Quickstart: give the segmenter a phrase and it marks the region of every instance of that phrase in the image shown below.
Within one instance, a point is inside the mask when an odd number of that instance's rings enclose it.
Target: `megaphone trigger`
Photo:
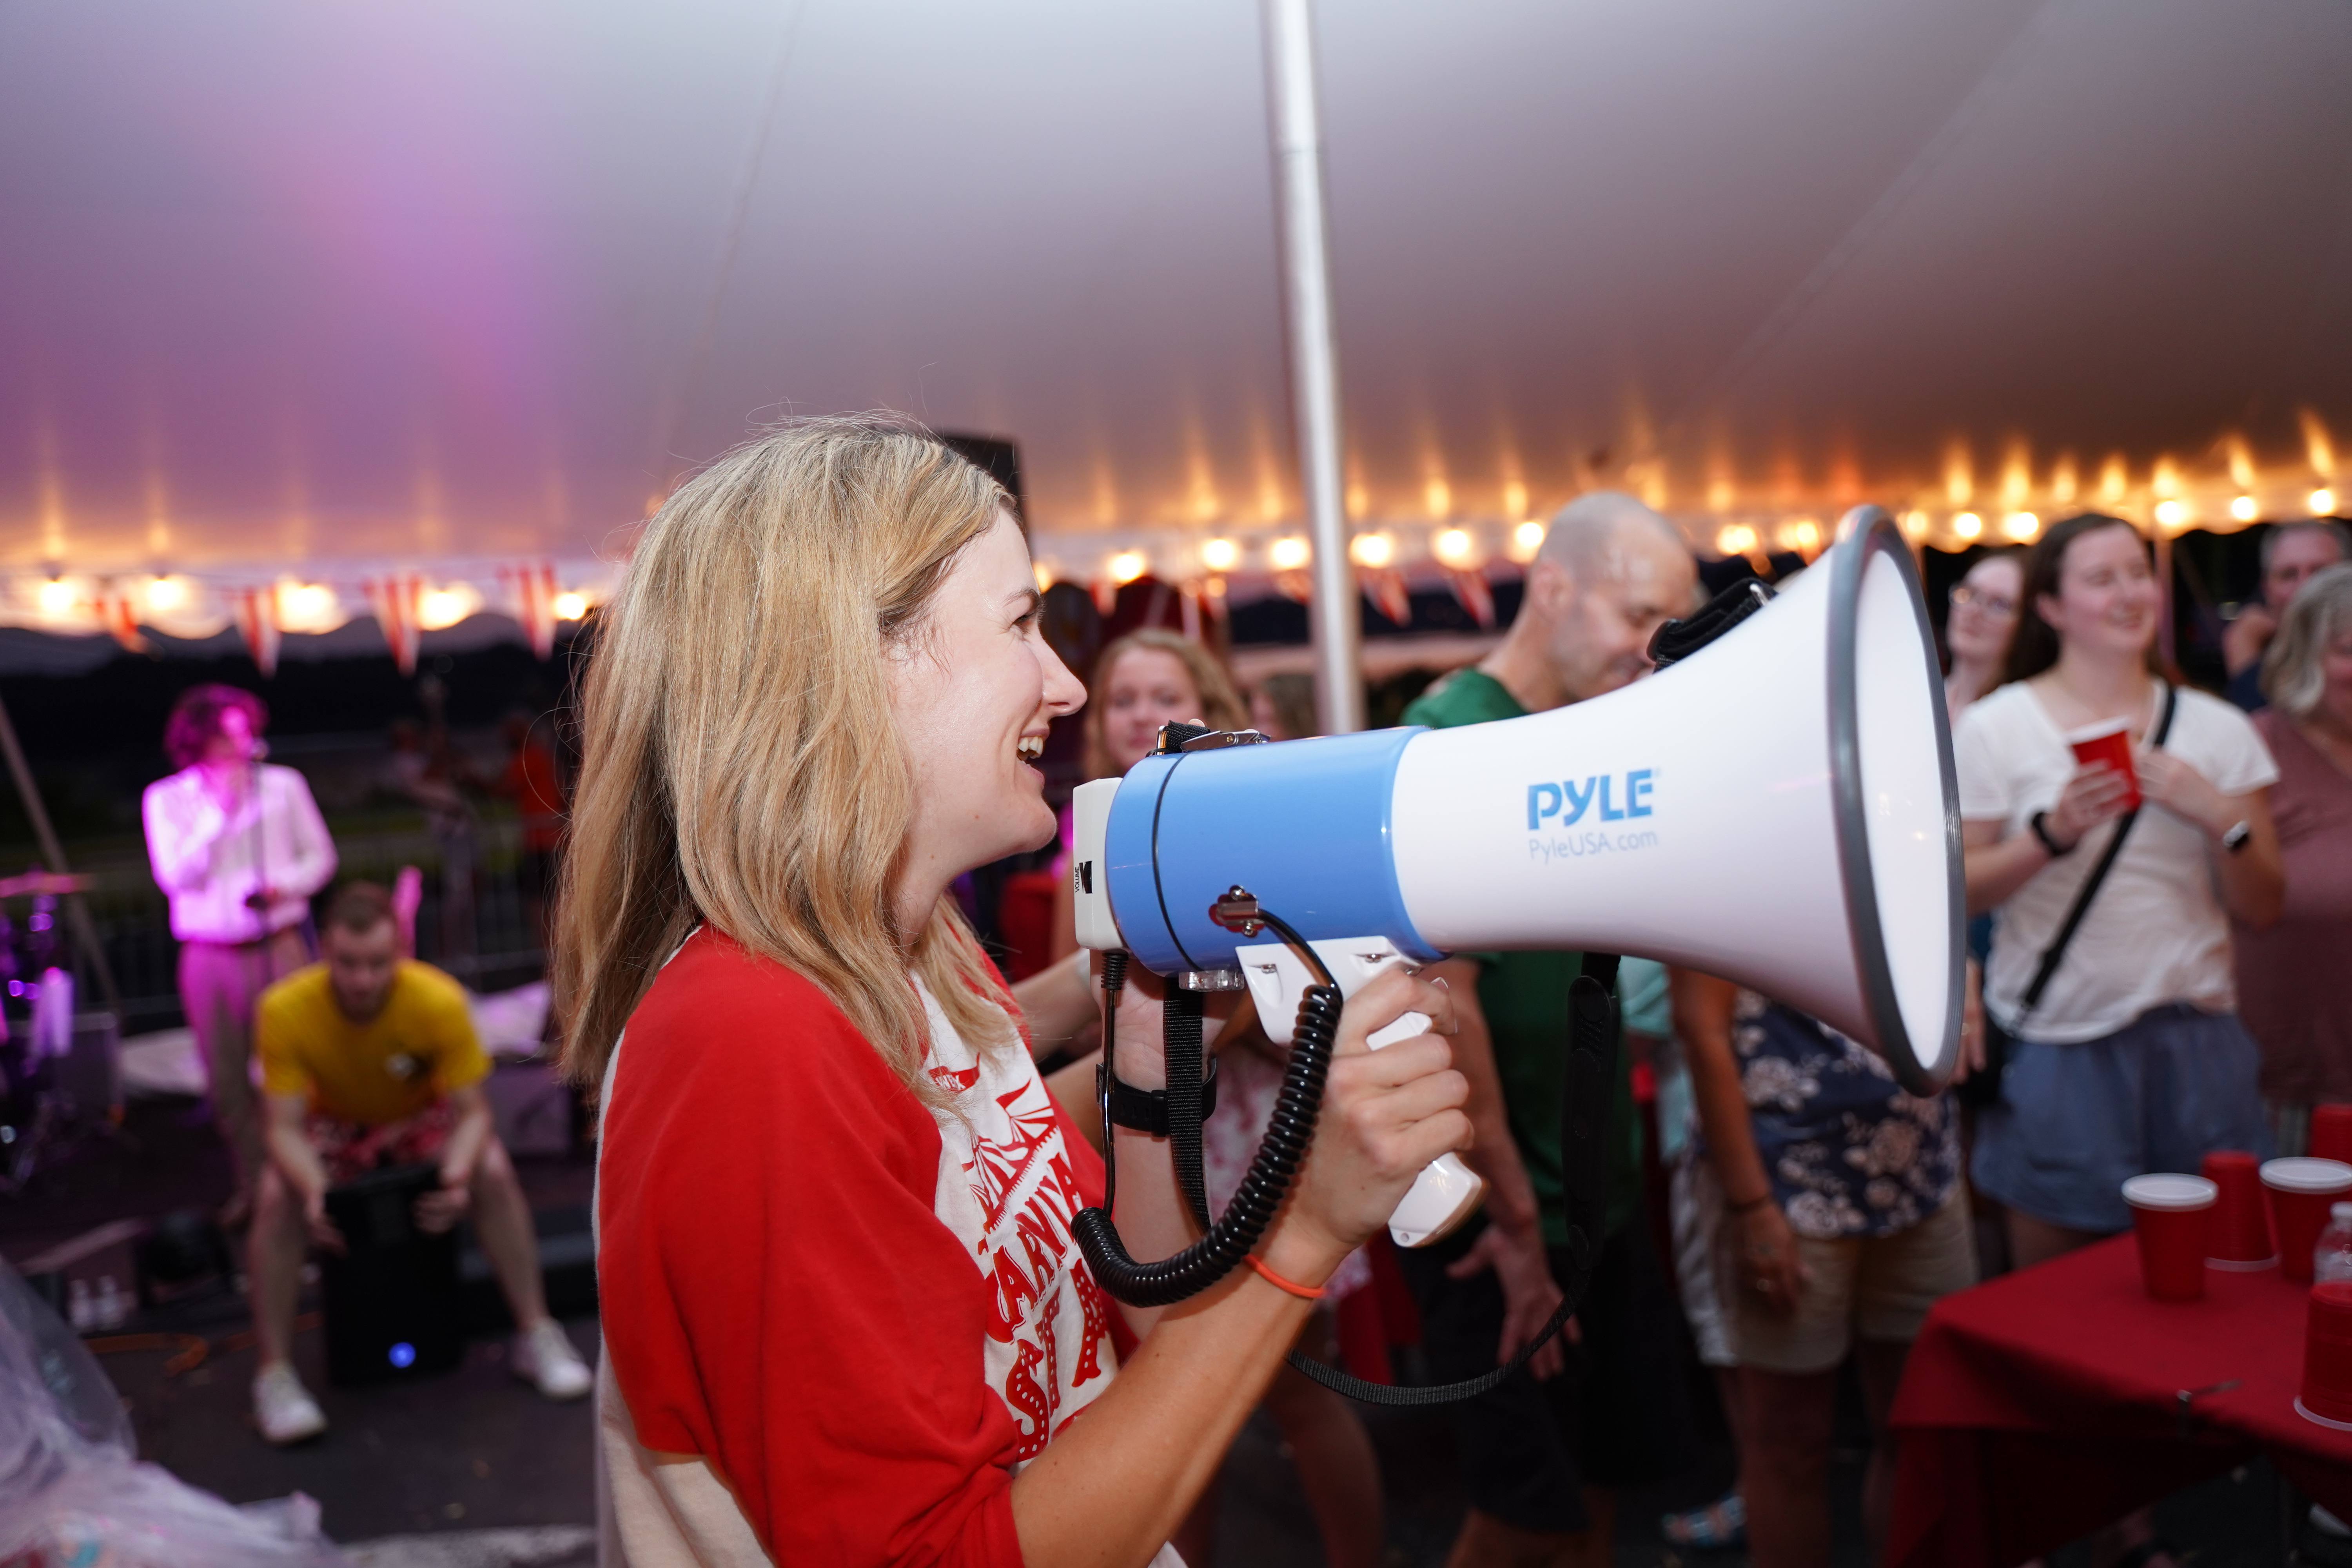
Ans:
[[[1456,1156],[1448,1153],[1425,1167],[1391,1218],[1391,1237],[1401,1247],[1419,1248],[1442,1239],[1475,1213],[1484,1197],[1485,1182]],[[1311,981],[1304,957],[1286,942],[1237,946],[1235,952],[1268,1038],[1277,1045],[1290,1043],[1290,1020]],[[1316,942],[1306,944],[1347,999],[1391,968],[1418,969],[1387,938],[1378,936]],[[1406,1013],[1368,1037],[1366,1044],[1374,1050],[1427,1031],[1431,1019],[1418,1011]]]

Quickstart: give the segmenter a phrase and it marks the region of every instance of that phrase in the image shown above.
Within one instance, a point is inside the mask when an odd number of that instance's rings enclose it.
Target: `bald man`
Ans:
[[[1676,1314],[1642,1214],[1639,1122],[1633,1114],[1628,1060],[1622,1049],[1609,1153],[1608,1234],[1570,1351],[1555,1340],[1529,1363],[1540,1384],[1517,1378],[1479,1399],[1453,1406],[1470,1508],[1449,1563],[1534,1568],[1611,1562],[1615,1489],[1664,1479],[1685,1458]],[[1477,1145],[1466,1157],[1490,1183],[1483,1218],[1435,1247],[1402,1254],[1422,1307],[1431,1374],[1448,1381],[1488,1371],[1534,1335],[1561,1300],[1556,1277],[1568,1273],[1559,1119],[1568,1054],[1568,992],[1581,965],[1578,953],[1462,954],[1433,966],[1456,997],[1455,1065],[1470,1079]],[[1649,671],[1648,641],[1664,620],[1689,614],[1698,601],[1696,564],[1677,531],[1632,496],[1596,491],[1559,512],[1527,574],[1520,608],[1502,644],[1482,663],[1444,679],[1405,710],[1404,722],[1443,727],[1517,717],[1615,691]],[[1578,1375],[1559,1375],[1573,1354]]]

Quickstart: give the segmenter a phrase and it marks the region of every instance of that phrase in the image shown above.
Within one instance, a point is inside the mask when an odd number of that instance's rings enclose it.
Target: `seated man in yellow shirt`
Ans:
[[[572,1399],[587,1394],[593,1380],[562,1329],[547,1315],[531,1214],[507,1152],[495,1135],[491,1107],[481,1085],[489,1070],[459,984],[438,969],[402,957],[391,897],[376,885],[354,881],[335,895],[320,935],[323,962],[298,971],[264,991],[256,1008],[255,1045],[262,1064],[268,1164],[257,1189],[248,1260],[258,1358],[254,1400],[257,1425],[269,1442],[289,1444],[323,1432],[326,1419],[289,1364],[290,1341],[306,1247],[341,1252],[345,1243],[324,1208],[327,1191],[383,1165],[436,1163],[440,1188],[417,1200],[416,1225],[428,1233],[445,1232],[470,1209],[478,1237],[519,1325],[512,1366],[550,1399]]]

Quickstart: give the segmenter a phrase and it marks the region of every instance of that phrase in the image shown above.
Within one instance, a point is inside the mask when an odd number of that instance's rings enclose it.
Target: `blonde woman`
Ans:
[[[601,1513],[608,1563],[1167,1563],[1164,1546],[1312,1309],[1306,1299],[1385,1217],[1423,1163],[1469,1137],[1446,1042],[1426,1036],[1369,1055],[1364,1036],[1413,1008],[1452,1027],[1444,989],[1409,977],[1368,989],[1348,1005],[1316,1144],[1253,1269],[1172,1310],[1130,1313],[1106,1302],[1069,1236],[1072,1215],[1100,1194],[1101,1164],[1068,1110],[1088,1102],[1089,1062],[1045,1082],[1018,1040],[1018,1019],[945,890],[961,871],[1047,841],[1055,826],[1031,758],[1053,718],[1077,709],[1083,694],[1037,634],[1038,598],[1024,543],[994,482],[923,433],[837,420],[796,426],[736,451],[680,489],[650,524],[610,611],[584,694],[584,747],[557,954],[572,1073],[602,1087],[598,1257],[606,1352],[600,1372]],[[1118,1223],[1139,1257],[1167,1254],[1190,1237],[1166,1142],[1120,1128]],[[1159,1088],[1157,1004],[1137,976],[1118,1020],[1120,1077]]]

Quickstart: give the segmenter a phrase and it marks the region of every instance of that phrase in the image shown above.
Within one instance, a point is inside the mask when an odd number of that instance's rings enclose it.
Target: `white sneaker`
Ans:
[[[549,1318],[514,1338],[512,1366],[517,1375],[531,1383],[545,1398],[566,1402],[589,1394],[594,1379],[560,1324]]]
[[[253,1390],[256,1422],[266,1440],[275,1445],[289,1445],[315,1437],[325,1430],[327,1424],[323,1412],[300,1382],[291,1366],[281,1363],[264,1369],[256,1378]]]

